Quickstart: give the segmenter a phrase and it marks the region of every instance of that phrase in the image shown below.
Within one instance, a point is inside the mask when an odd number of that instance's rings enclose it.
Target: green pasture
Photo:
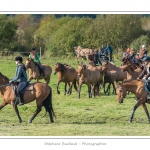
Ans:
[[[44,116],[45,112],[44,108],[33,121],[32,124],[28,124],[28,121],[33,114],[36,108],[35,101],[26,105],[18,107],[23,121],[22,123],[18,123],[18,119],[14,111],[10,105],[8,105],[0,111],[0,136],[150,136],[148,120],[144,111],[142,107],[139,107],[136,112],[132,123],[128,123],[128,120],[131,114],[132,109],[136,102],[134,100],[134,95],[128,94],[123,104],[118,104],[116,95],[111,94],[106,96],[101,88],[101,97],[94,97],[91,99],[88,98],[87,89],[86,85],[83,85],[81,92],[81,97],[79,100],[77,92],[73,89],[72,95],[64,95],[64,85],[65,84],[61,83],[59,88],[61,93],[58,95],[56,91],[57,75],[51,74],[51,80],[50,85],[53,90],[53,105],[56,116],[53,123],[49,123],[49,118],[48,114]],[[6,58],[0,58],[0,72],[9,78],[12,78],[15,74],[15,62],[13,61],[14,57],[8,57]],[[75,67],[76,69],[78,64],[75,58],[71,57],[58,57],[60,58],[52,57],[43,57],[41,61],[50,65],[53,70],[55,62],[61,62],[66,63]],[[116,66],[120,64],[119,61],[115,61]],[[150,112],[150,105],[147,106]],[[41,82],[45,82],[42,79]],[[0,98],[0,102],[2,101]]]

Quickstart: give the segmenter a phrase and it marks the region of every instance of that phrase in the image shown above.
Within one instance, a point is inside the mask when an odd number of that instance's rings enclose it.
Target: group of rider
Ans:
[[[15,77],[10,80],[9,79],[9,84],[14,83],[12,82],[18,83],[17,92],[17,96],[20,97],[20,101],[19,106],[22,105],[24,105],[23,92],[23,90],[28,83],[28,82],[25,65],[23,63],[23,59],[21,56],[17,56],[15,59],[15,62],[17,66],[16,69],[16,73]],[[135,57],[135,55],[133,49],[130,49],[130,47],[127,48],[126,52],[130,57],[132,60],[134,64],[135,62],[138,66],[138,59],[142,60],[144,64],[144,68],[142,72],[137,79],[143,79],[147,81],[148,79],[150,82],[150,57],[146,55],[148,54],[147,53],[145,45],[142,45],[142,47],[139,51]],[[94,61],[97,66],[99,62],[100,65],[102,65],[102,64],[99,58],[100,58],[101,55],[105,53],[108,57],[108,60],[111,61],[112,61],[112,49],[109,43],[105,49],[103,45],[100,51],[95,51],[94,54]],[[41,75],[42,73],[44,77],[45,75],[43,67],[40,62],[40,58],[35,48],[32,48],[30,52],[29,58],[33,59],[33,60],[38,67],[40,71]],[[150,90],[149,92],[148,90],[149,94],[147,98],[148,99],[150,99]]]
[[[144,67],[143,70],[137,79],[137,80],[141,80],[141,79],[145,81],[147,83],[145,87],[148,93],[147,99],[149,100],[150,98],[150,86],[149,88],[150,84],[150,56],[149,58],[146,48],[145,44],[144,46],[143,44],[141,48],[136,55],[134,53],[133,48],[132,50],[129,46],[126,51],[126,52],[129,56],[131,58],[132,62],[138,65],[139,65],[139,61],[137,60],[141,60],[141,63],[142,61]]]
[[[107,47],[104,47],[103,44],[101,48],[98,52],[98,50],[94,50],[94,61],[95,65],[100,65],[98,64],[102,65],[101,59],[102,57],[104,61],[105,60],[112,61],[112,48],[109,43],[108,45],[107,43]]]
[[[21,56],[17,56],[15,59],[15,62],[17,66],[16,67],[16,72],[15,77],[13,77],[10,81],[9,79],[9,84],[15,83],[16,86],[16,84],[18,85],[17,87],[16,94],[17,92],[17,97],[21,98],[20,99],[20,103],[18,104],[19,106],[24,105],[23,92],[25,87],[28,83],[28,81],[25,65],[23,63],[23,58]],[[38,67],[41,73],[43,73],[43,76],[45,76],[44,70],[43,67],[40,62],[40,58],[35,48],[32,48],[30,52],[29,58],[33,59],[33,60]]]

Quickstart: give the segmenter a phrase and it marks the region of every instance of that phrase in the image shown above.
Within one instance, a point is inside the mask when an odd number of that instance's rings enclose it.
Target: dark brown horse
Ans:
[[[123,101],[127,93],[127,91],[131,92],[132,93],[136,96],[137,102],[133,108],[133,110],[129,120],[130,124],[132,122],[134,115],[135,112],[137,108],[138,108],[141,104],[144,109],[148,119],[149,124],[150,122],[150,118],[149,113],[147,107],[145,103],[149,103],[150,104],[149,100],[148,102],[147,99],[147,90],[146,92],[144,82],[137,80],[126,80],[128,81],[124,81],[123,84],[120,83],[116,85],[117,98],[119,103],[123,103]]]
[[[44,79],[48,85],[49,81],[50,83],[51,72],[52,74],[52,69],[49,65],[43,64],[42,65],[44,66],[45,70],[44,69],[45,73],[45,76],[44,76],[40,74],[38,66],[36,65],[32,59],[28,58],[26,60],[26,64],[25,65],[28,70],[29,68],[29,81],[31,81],[33,79],[37,80],[37,83],[39,79]]]
[[[73,84],[76,91],[77,91],[76,83],[78,80],[77,73],[76,69],[66,64],[59,63],[57,62],[54,67],[54,71],[53,72],[54,74],[58,73],[58,77],[57,88],[57,93],[60,94],[59,88],[59,84],[62,82],[66,83],[65,84],[64,91],[64,95],[66,95],[66,90],[67,92],[66,87],[67,89],[67,84],[69,85],[69,89],[67,93],[70,94],[72,93],[72,86]]]
[[[35,112],[28,122],[28,123],[32,123],[33,120],[41,110],[43,105],[45,108],[46,112],[48,112],[50,117],[50,121],[53,122],[53,116],[55,115],[53,110],[52,101],[52,90],[50,86],[49,86],[45,83],[36,82],[36,83],[29,84],[26,88],[24,94],[24,104],[30,103],[31,102],[35,100],[36,100],[36,104],[37,108]],[[9,79],[0,72],[0,91],[3,102],[2,103],[0,106],[0,110],[8,104],[9,104],[13,107],[15,111],[17,116],[18,116],[19,122],[20,123],[22,122],[17,105],[19,103],[18,98],[17,96],[16,98],[15,91],[13,85],[9,85]]]

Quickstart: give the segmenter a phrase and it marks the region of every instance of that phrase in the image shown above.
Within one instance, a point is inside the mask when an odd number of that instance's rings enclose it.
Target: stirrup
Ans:
[[[18,106],[24,105],[24,103],[19,103]]]

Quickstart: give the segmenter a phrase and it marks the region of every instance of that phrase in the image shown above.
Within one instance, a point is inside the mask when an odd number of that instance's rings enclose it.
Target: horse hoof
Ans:
[[[56,92],[59,94],[60,94],[60,92]]]
[[[32,123],[31,119],[30,121],[29,119],[28,124]]]
[[[129,120],[128,123],[131,123],[133,121]]]
[[[23,121],[21,120],[17,121],[20,123]]]

